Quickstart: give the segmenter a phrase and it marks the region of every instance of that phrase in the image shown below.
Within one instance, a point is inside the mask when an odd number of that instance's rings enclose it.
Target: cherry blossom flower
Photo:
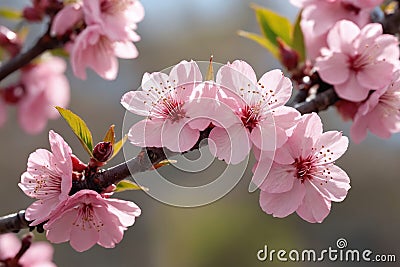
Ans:
[[[40,241],[32,243],[28,250],[18,259],[15,258],[20,250],[21,246],[21,242],[15,235],[15,234],[9,233],[0,235],[0,263],[15,260],[17,261],[15,266],[32,267],[54,267],[56,266],[52,261],[54,250],[52,246],[49,243]]]
[[[27,220],[32,221],[31,225],[36,225],[45,221],[48,219],[57,206],[62,205],[68,199],[68,195],[72,186],[72,163],[71,159],[72,153],[71,149],[61,136],[50,130],[49,137],[51,152],[45,149],[38,149],[29,156],[27,167],[27,171],[21,175],[21,181],[18,185],[28,197],[39,199],[27,208],[25,216]]]
[[[350,21],[343,20],[337,23],[328,34],[328,44],[329,48],[322,50],[322,56],[317,58],[315,66],[321,77],[324,81],[334,85],[335,90],[340,97],[346,100],[356,102],[365,100],[368,96],[370,90],[376,90],[387,86],[391,80],[394,68],[399,65],[399,54],[398,41],[396,37],[388,34],[382,34],[382,25],[375,23],[369,24],[360,30],[358,26]]]
[[[377,6],[383,2],[383,0],[313,0],[291,0],[290,2],[294,5],[303,8],[302,15],[301,26],[305,39],[308,58],[312,60],[319,56],[321,47],[326,46],[326,40],[328,31],[340,20],[348,20],[352,21],[360,27],[364,26],[370,22],[370,13],[375,6]]]
[[[169,75],[163,73],[157,72],[151,74],[147,73],[143,76],[141,91],[131,91],[125,94],[121,100],[121,104],[130,112],[147,117],[147,118],[133,125],[128,133],[128,137],[131,143],[138,146],[160,147],[164,147],[176,152],[183,152],[188,150],[194,146],[198,140],[200,131],[189,126],[189,122],[193,119],[197,118],[197,114],[191,114],[198,112],[191,109],[196,105],[196,101],[189,101],[194,87],[202,81],[202,76],[197,64],[193,61],[190,62],[182,61],[173,68]]]
[[[124,230],[135,223],[135,218],[139,216],[141,212],[140,208],[132,202],[115,199],[104,198],[96,192],[91,190],[80,190],[69,198],[64,206],[60,207],[44,226],[47,239],[54,243],[60,243],[70,241],[70,245],[76,250],[80,252],[87,250],[97,243],[102,246],[108,248],[112,248],[122,240]]]
[[[358,143],[365,139],[368,129],[374,134],[382,138],[390,138],[393,133],[400,132],[400,71],[396,71],[393,79],[389,86],[374,92],[369,97],[359,108],[355,116],[353,124],[351,128],[351,136],[354,141]]]
[[[133,42],[140,41],[140,36],[134,31],[137,27],[136,23],[142,20],[144,16],[144,9],[140,2],[135,0],[125,0],[121,1],[111,0],[84,0],[79,2],[68,4],[56,15],[52,25],[51,32],[53,36],[62,35],[70,31],[81,22],[87,26],[76,35],[71,35],[72,40],[65,48],[71,53],[71,63],[74,74],[81,79],[86,79],[86,74],[85,70],[87,67],[91,68],[104,79],[112,80],[116,78],[118,71],[118,66],[117,57],[127,59],[137,58],[138,52]]]
[[[296,211],[299,216],[305,220],[312,223],[323,221],[330,211],[332,201],[338,202],[344,200],[350,187],[350,180],[346,173],[340,168],[334,164],[335,160],[341,157],[347,149],[348,143],[348,139],[339,132],[335,131],[322,132],[322,123],[317,114],[313,113],[303,116],[286,143],[276,151],[273,164],[265,180],[260,187],[261,191],[260,196],[260,205],[264,212],[271,214],[275,217],[285,217]]]
[[[83,0],[83,11],[85,15],[85,21],[87,25],[100,25],[107,37],[111,40],[115,41],[134,40],[140,39],[134,31],[138,26],[136,24],[142,20],[144,16],[144,9],[141,3],[137,0]]]
[[[21,126],[27,133],[34,134],[41,132],[46,126],[48,119],[55,119],[59,117],[59,112],[53,107],[58,106],[68,106],[70,95],[70,89],[68,81],[64,74],[66,68],[66,64],[62,59],[55,57],[43,58],[39,63],[22,70],[21,77],[21,82],[24,90],[24,94],[17,103],[18,113],[18,119]]]
[[[237,117],[232,126],[227,128],[215,127],[210,133],[209,138],[214,141],[214,145],[210,146],[211,152],[219,158],[224,160],[228,163],[236,164],[242,161],[248,155],[253,143],[258,149],[271,151],[280,146],[287,140],[291,128],[296,124],[296,120],[300,115],[296,109],[282,106],[289,100],[292,89],[292,85],[289,78],[284,77],[283,73],[279,70],[273,70],[264,74],[258,82],[254,71],[250,65],[244,61],[236,60],[232,64],[228,64],[220,68],[217,74],[216,81],[225,91],[230,98],[225,98],[230,102],[226,102],[231,108]],[[230,101],[233,97],[236,101]]]
[[[111,41],[104,33],[103,29],[98,25],[94,25],[88,27],[79,34],[71,47],[71,63],[74,74],[81,79],[86,79],[86,73],[85,69],[88,67],[92,68],[98,75],[105,79],[111,80],[115,79],[118,73],[118,64],[117,57],[122,58],[129,59],[137,57],[138,53],[136,48],[131,41],[117,42]]]

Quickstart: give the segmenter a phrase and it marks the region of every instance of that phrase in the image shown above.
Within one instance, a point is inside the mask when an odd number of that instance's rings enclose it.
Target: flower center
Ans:
[[[103,224],[100,220],[96,220],[96,218],[94,214],[93,207],[90,203],[82,203],[80,207],[79,208],[79,213],[77,218],[73,224],[74,226],[79,227],[84,231],[87,230],[94,228],[98,231],[100,231],[100,230],[103,225]]]
[[[258,106],[251,106],[246,105],[245,108],[241,109],[239,115],[243,124],[250,132],[258,125],[259,121],[259,117],[260,107]]]
[[[304,159],[301,157],[296,159],[294,163],[292,164],[295,166],[296,170],[296,177],[301,180],[301,183],[305,183],[303,182],[307,179],[311,180],[312,179],[312,175],[315,171],[315,167],[313,162],[311,156],[308,157]]]
[[[352,71],[357,72],[361,71],[365,66],[369,64],[369,61],[368,56],[365,56],[358,54],[357,55],[350,57],[348,61],[349,67]]]
[[[165,118],[167,118],[173,122],[176,122],[186,117],[186,113],[182,106],[184,104],[180,101],[178,101],[169,97],[162,99],[160,105],[161,103],[161,107],[160,114]]]

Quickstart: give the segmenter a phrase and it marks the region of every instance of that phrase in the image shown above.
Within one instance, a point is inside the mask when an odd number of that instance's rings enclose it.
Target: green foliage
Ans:
[[[301,15],[300,13],[294,25],[285,17],[282,16],[271,10],[255,5],[251,6],[255,10],[255,14],[262,33],[261,35],[244,31],[239,31],[238,34],[243,37],[247,38],[256,42],[265,48],[277,59],[281,61],[278,40],[279,38],[287,45],[298,53],[300,62],[304,61],[305,57],[305,51],[303,34],[300,27],[300,19]]]
[[[114,192],[120,192],[130,190],[141,190],[148,191],[148,189],[137,184],[131,181],[127,180],[121,180],[117,185],[115,190],[114,188]]]
[[[60,114],[65,120],[78,138],[84,148],[88,153],[92,158],[93,144],[92,135],[89,129],[84,121],[77,115],[71,111],[60,107],[56,107],[56,108]]]
[[[22,12],[19,10],[14,9],[6,7],[1,7],[0,10],[0,17],[2,17],[9,20],[18,20],[22,19]]]

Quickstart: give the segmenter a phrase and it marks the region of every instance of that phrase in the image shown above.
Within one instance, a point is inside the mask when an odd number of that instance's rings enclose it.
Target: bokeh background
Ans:
[[[349,249],[369,249],[377,253],[395,254],[400,261],[400,212],[399,176],[400,168],[400,137],[396,136],[389,140],[381,140],[371,135],[361,145],[351,144],[346,154],[337,163],[350,175],[352,188],[344,203],[333,203],[331,213],[322,224],[309,224],[294,214],[284,219],[277,219],[262,212],[258,202],[258,192],[248,193],[247,189],[251,174],[250,165],[239,184],[226,196],[214,203],[199,208],[180,208],[166,205],[153,199],[143,192],[123,192],[119,197],[135,201],[142,209],[142,213],[133,227],[126,231],[123,241],[114,249],[104,249],[98,246],[84,253],[77,253],[67,244],[55,245],[55,262],[60,266],[171,266],[175,267],[242,266],[362,266],[366,263],[326,262],[319,263],[301,262],[259,262],[255,254],[266,245],[271,249],[314,249],[318,251],[329,247],[336,248],[336,239],[347,238]],[[109,125],[115,124],[118,132],[121,136],[125,111],[119,103],[123,93],[139,88],[143,72],[158,71],[173,65],[184,59],[206,61],[212,53],[216,62],[224,63],[242,58],[251,64],[259,76],[268,70],[281,67],[262,47],[237,35],[238,29],[259,32],[255,17],[250,5],[256,3],[284,14],[294,20],[297,10],[286,1],[260,0],[189,0],[142,0],[146,13],[144,21],[139,24],[138,32],[143,39],[137,44],[141,56],[134,60],[121,60],[119,76],[115,81],[105,81],[90,71],[86,81],[79,80],[72,75],[70,68],[67,73],[71,86],[71,109],[85,119],[97,141],[102,138]],[[0,152],[0,214],[6,214],[26,208],[31,202],[17,187],[20,175],[25,170],[28,154],[41,147],[48,148],[48,130],[53,129],[63,136],[82,160],[86,159],[86,155],[75,137],[62,120],[50,121],[45,132],[34,136],[25,134],[17,125],[15,111],[10,107],[8,122],[0,130],[1,147]],[[211,175],[226,167],[223,162],[214,162],[210,169],[195,176],[178,171],[171,166],[161,169],[162,174],[176,181],[188,182],[199,179],[209,180]],[[343,130],[345,135],[349,135],[349,124],[341,121],[333,108],[321,114],[325,130],[336,129]],[[0,6],[22,7],[29,1],[17,0],[0,0]],[[44,29],[42,25],[35,25],[30,36],[31,42]],[[117,164],[123,160],[122,154],[109,164]],[[399,266],[395,263],[381,263],[376,266]],[[43,235],[37,234],[36,239],[44,239]]]

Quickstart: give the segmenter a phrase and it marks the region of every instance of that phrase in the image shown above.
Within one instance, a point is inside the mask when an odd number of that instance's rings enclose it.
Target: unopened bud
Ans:
[[[25,90],[23,85],[21,84],[15,84],[17,85],[12,85],[5,88],[1,90],[1,95],[4,101],[9,104],[17,104],[25,95]]]
[[[113,152],[113,145],[110,143],[112,142],[99,142],[95,147],[93,150],[93,158],[100,162],[106,162],[112,156]]]
[[[280,58],[282,65],[286,67],[289,71],[294,69],[298,66],[299,57],[298,53],[284,42],[283,40],[278,37],[277,40],[279,48]]]
[[[32,22],[39,22],[43,19],[44,15],[44,13],[40,10],[34,7],[25,7],[23,11],[23,16],[27,21]]]
[[[21,41],[18,37],[16,33],[8,29],[7,27],[0,25],[0,47],[4,49],[12,56],[14,56],[20,52],[22,46]]]

